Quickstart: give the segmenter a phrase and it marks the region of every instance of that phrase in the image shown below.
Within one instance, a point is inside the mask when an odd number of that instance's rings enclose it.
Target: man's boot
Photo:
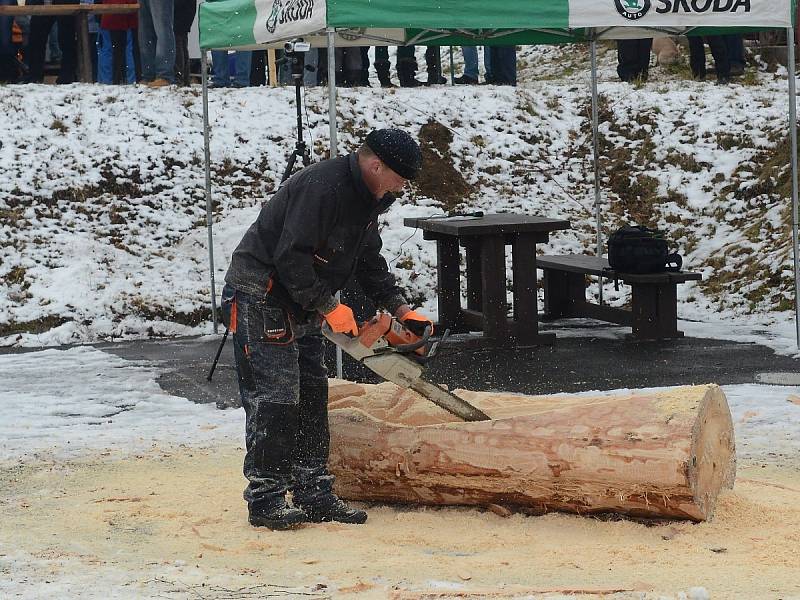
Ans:
[[[319,523],[332,521],[351,524],[363,524],[367,519],[367,512],[351,507],[332,492],[332,486],[334,478],[328,471],[325,465],[314,467],[294,467],[293,499],[294,504],[302,508],[306,515],[309,522]]]
[[[354,524],[363,524],[367,519],[367,512],[350,507],[332,492],[334,478],[326,468],[329,454],[329,434],[327,401],[328,395],[327,380],[307,374],[305,378],[301,379],[299,417],[299,423],[292,468],[293,482],[292,487],[293,503],[304,510],[310,522],[326,522],[333,521]],[[314,362],[310,360],[306,366],[306,371],[310,371]]]
[[[382,70],[378,71],[378,77],[380,84],[382,88],[396,88],[395,84],[391,81],[388,69],[385,71]]]
[[[249,506],[249,523],[254,526],[278,530],[295,528],[308,519],[303,510],[287,505],[286,496],[291,479],[291,460],[297,432],[298,405],[261,401],[247,406],[246,439],[247,450],[244,463],[244,473],[250,482],[243,495]]]

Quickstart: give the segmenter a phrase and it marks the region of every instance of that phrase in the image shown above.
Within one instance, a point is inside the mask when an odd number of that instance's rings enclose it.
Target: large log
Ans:
[[[732,486],[735,475],[735,453],[732,420],[724,393],[717,385],[681,387],[655,392],[639,392],[610,396],[564,396],[542,397],[455,391],[492,417],[490,421],[465,423],[411,392],[387,383],[373,386],[332,382],[329,402],[332,443],[330,466],[336,477],[336,491],[343,497],[355,500],[450,505],[505,506],[535,514],[557,510],[584,514],[616,512],[638,517],[706,520],[712,516],[719,491]]]

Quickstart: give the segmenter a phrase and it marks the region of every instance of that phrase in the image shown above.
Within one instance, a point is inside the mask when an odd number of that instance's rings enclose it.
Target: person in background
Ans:
[[[652,46],[652,38],[646,38],[642,39],[625,39],[617,41],[617,47],[618,61],[617,72],[621,81],[630,83],[647,81],[649,69],[650,58],[650,54]]]
[[[176,58],[175,77],[178,85],[187,86],[191,85],[190,62],[188,44],[188,35],[190,31],[197,12],[197,0],[174,0],[174,28],[176,48]],[[248,65],[247,84],[249,85],[249,80],[250,74]]]
[[[19,76],[19,72],[16,58],[17,48],[13,41],[13,33],[14,17],[0,17],[0,83],[16,83]],[[0,0],[0,6],[16,6],[16,0]]]
[[[478,48],[474,46],[462,46],[461,48],[464,60],[464,69],[463,74],[459,77],[454,78],[454,83],[459,84],[473,85],[479,82]]]
[[[730,67],[730,76],[740,76],[744,74],[746,64],[744,43],[742,34],[730,34],[724,36]]]
[[[439,58],[439,46],[434,46],[427,47],[425,54],[426,67],[428,78],[426,83],[416,79],[416,75],[418,68],[415,51],[417,46],[399,46],[397,50],[396,67],[401,88],[402,87],[415,87],[427,85],[442,84],[448,82],[441,74],[441,70]]]
[[[390,72],[390,63],[388,46],[375,46],[375,59],[374,64],[380,85],[383,88],[393,88],[397,86],[391,81]]]
[[[142,80],[150,87],[156,88],[173,84],[175,80],[175,56],[176,50],[174,28],[174,0],[140,0],[138,30]]]
[[[225,278],[222,301],[223,313],[231,331],[241,399],[245,410],[246,451],[243,471],[249,482],[244,492],[251,526],[279,529],[295,528],[306,522],[338,522],[362,525],[368,518],[365,511],[349,506],[333,492],[334,477],[328,469],[330,434],[328,423],[328,377],[324,362],[324,340],[320,328],[324,321],[336,333],[358,333],[358,327],[352,309],[334,297],[353,276],[374,303],[392,313],[415,332],[431,325],[430,319],[411,309],[382,255],[378,217],[390,207],[398,193],[421,171],[422,153],[415,139],[398,129],[383,129],[370,132],[357,152],[309,165],[286,181],[265,205],[234,251]],[[292,490],[292,506],[287,502],[287,491]]]
[[[44,65],[47,41],[50,31],[54,24],[58,23],[58,41],[62,55],[59,74],[56,80],[56,84],[65,84],[72,83],[76,80],[77,70],[77,46],[74,16],[52,16],[36,15],[31,18],[29,41],[26,53],[26,61],[28,68],[27,82],[34,83],[41,83],[44,79]],[[79,4],[79,0],[28,0],[26,4],[30,6],[49,4]]]
[[[688,36],[690,53],[690,66],[694,79],[700,81],[705,80],[706,74],[706,61],[704,44],[708,44],[714,59],[717,81],[718,84],[726,84],[730,82],[731,75],[731,71],[727,48],[724,36],[715,35],[717,36]]]
[[[226,50],[215,50],[211,52],[212,60],[212,87],[217,88],[224,88],[229,87],[242,88],[250,86],[252,57],[252,51],[235,51],[230,53]]]
[[[98,82],[118,85],[137,82],[138,38],[137,32],[138,18],[135,12],[124,14],[105,14],[101,16],[99,33],[100,55],[98,73]],[[103,4],[127,4],[130,0],[103,0]]]
[[[516,46],[492,46],[490,49],[490,60],[492,77],[491,82],[496,85],[505,85],[516,86],[517,82],[517,73]]]

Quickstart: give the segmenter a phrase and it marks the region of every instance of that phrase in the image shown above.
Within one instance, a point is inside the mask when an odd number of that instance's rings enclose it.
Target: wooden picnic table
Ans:
[[[92,73],[91,51],[89,37],[88,19],[89,15],[117,14],[126,14],[138,12],[139,8],[138,2],[128,4],[70,4],[46,5],[0,6],[0,16],[74,16],[78,41],[78,72],[79,80],[84,83],[89,83],[93,82]]]
[[[404,225],[422,229],[424,239],[437,241],[437,282],[439,321],[440,328],[448,328],[452,332],[483,331],[483,338],[469,342],[476,345],[496,346],[553,344],[554,334],[539,334],[538,326],[536,243],[547,242],[550,232],[569,228],[570,224],[566,220],[519,214],[488,214],[481,217],[405,218]],[[513,319],[508,319],[507,314],[505,245],[512,246],[513,300]],[[467,307],[462,309],[460,279],[460,245],[466,248]]]

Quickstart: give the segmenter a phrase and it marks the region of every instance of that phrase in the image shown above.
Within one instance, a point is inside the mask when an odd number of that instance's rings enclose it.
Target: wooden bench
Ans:
[[[684,333],[677,329],[677,284],[702,279],[701,273],[667,272],[651,274],[637,274],[617,273],[609,269],[607,258],[581,255],[552,255],[537,257],[537,267],[544,271],[543,281],[545,294],[544,309],[544,319],[587,317],[633,327],[632,334],[637,339],[658,339],[683,337]],[[616,279],[632,287],[632,305],[630,310],[595,304],[586,300],[586,275],[602,276],[611,279]]]

